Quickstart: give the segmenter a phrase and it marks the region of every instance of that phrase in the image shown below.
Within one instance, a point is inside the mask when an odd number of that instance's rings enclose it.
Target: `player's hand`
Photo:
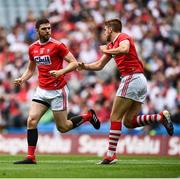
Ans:
[[[104,54],[107,49],[107,45],[102,45],[101,44],[100,49]]]
[[[78,67],[75,69],[78,71],[83,71],[81,70],[85,69],[85,64],[82,62],[78,62]]]
[[[13,83],[17,86],[21,86],[23,82],[24,81],[20,78],[16,78],[18,79],[15,79]]]
[[[48,72],[52,75],[52,76],[57,78],[58,77],[63,74],[63,71],[61,70],[52,70]]]

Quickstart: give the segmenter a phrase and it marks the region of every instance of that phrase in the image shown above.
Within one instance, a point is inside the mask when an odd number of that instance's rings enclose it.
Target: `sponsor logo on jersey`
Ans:
[[[50,65],[51,63],[50,56],[46,55],[42,56],[35,56],[34,59],[36,62],[36,64],[41,65]]]

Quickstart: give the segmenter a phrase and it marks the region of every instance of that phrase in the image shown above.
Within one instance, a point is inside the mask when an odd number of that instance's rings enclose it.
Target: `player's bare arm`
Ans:
[[[52,70],[49,72],[52,76],[56,77],[60,77],[59,76],[70,72],[77,68],[78,66],[77,60],[75,58],[70,51],[65,57],[64,60],[68,62],[68,64],[65,68],[58,70]]]
[[[88,64],[82,63],[84,62],[79,62],[78,65],[78,70],[83,70],[81,69],[92,71],[98,71],[104,68],[104,66],[108,63],[111,58],[111,57],[105,54],[103,54],[103,56],[97,61],[93,63]]]
[[[130,44],[129,40],[124,40],[120,42],[119,47],[111,49],[107,49],[107,46],[105,45],[100,46],[100,50],[104,53],[113,55],[122,54],[127,54],[129,52]]]
[[[14,84],[18,86],[25,82],[26,81],[31,78],[34,72],[36,67],[36,63],[35,62],[30,60],[28,64],[27,68],[21,77],[14,80]]]

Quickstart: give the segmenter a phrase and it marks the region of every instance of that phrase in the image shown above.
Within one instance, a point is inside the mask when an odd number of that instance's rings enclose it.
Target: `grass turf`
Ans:
[[[175,178],[180,177],[180,158],[176,157],[148,157],[134,157],[120,156],[117,164],[109,165],[96,165],[96,162],[100,160],[101,158],[94,156],[77,156],[67,155],[63,156],[55,155],[41,155],[37,157],[38,163],[37,165],[14,165],[13,162],[17,160],[21,160],[23,158],[21,155],[15,156],[0,155],[0,178]]]

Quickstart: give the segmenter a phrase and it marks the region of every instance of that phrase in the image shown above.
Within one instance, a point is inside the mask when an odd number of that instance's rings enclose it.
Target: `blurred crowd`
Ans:
[[[52,36],[58,40],[66,44],[77,59],[86,63],[90,63],[97,60],[101,55],[98,46],[106,43],[103,34],[103,21],[114,18],[120,18],[123,25],[123,31],[131,36],[135,41],[139,57],[143,61],[145,69],[145,74],[148,80],[148,96],[141,113],[150,114],[159,112],[166,108],[171,112],[173,122],[180,125],[180,27],[180,1],[176,0],[136,0],[138,1],[130,0],[54,0],[50,1],[46,11],[41,12],[41,17],[48,17],[52,25]],[[20,88],[13,85],[13,80],[21,75],[25,70],[28,60],[28,46],[37,39],[34,25],[36,18],[32,11],[29,11],[25,22],[21,21],[21,18],[17,18],[15,25],[7,30],[5,27],[0,26],[0,124],[1,128],[14,127],[21,127],[26,125],[28,110],[34,90],[37,85],[37,74],[34,76]],[[120,81],[120,76],[112,59],[102,71],[98,72],[92,72],[84,71],[80,72],[74,71],[66,76],[70,92],[69,101],[69,116],[76,115],[85,112],[90,108],[94,108],[102,122],[107,122],[109,119],[113,100]]]

